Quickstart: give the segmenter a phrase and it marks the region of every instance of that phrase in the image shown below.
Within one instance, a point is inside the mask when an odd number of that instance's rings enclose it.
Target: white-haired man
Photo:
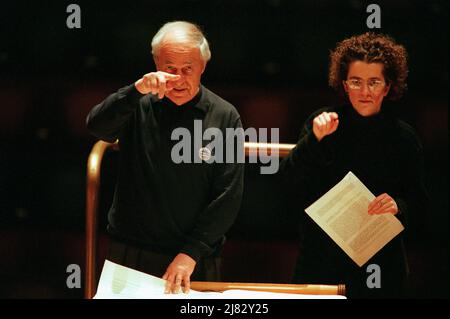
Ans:
[[[108,217],[108,231],[111,236],[111,241],[108,258],[113,261],[166,279],[166,293],[189,291],[191,280],[220,281],[219,265],[221,249],[226,233],[234,221],[240,206],[243,186],[243,163],[205,163],[205,159],[184,163],[175,162],[171,150],[174,145],[172,133],[176,128],[183,128],[194,134],[194,120],[201,121],[202,129],[217,128],[225,134],[226,128],[242,128],[240,116],[233,106],[200,84],[201,77],[211,56],[208,43],[198,26],[184,21],[166,23],[156,34],[151,43],[153,56],[157,71],[148,73],[131,85],[127,86],[112,94],[92,109],[87,118],[87,127],[94,136],[107,141],[119,140],[120,152],[119,174],[113,201]],[[208,140],[202,140],[201,146],[193,143],[190,155],[203,157]]]

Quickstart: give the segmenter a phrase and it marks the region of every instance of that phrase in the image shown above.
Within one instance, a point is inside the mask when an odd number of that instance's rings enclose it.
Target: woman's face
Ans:
[[[383,63],[367,63],[363,61],[355,61],[350,64],[346,80],[343,82],[344,88],[354,109],[362,116],[371,116],[377,114],[381,109],[382,101],[389,91],[390,85],[386,84],[383,72]]]

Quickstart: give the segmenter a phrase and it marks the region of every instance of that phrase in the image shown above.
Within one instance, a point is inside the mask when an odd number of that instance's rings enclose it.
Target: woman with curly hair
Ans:
[[[299,207],[302,239],[293,281],[297,283],[340,284],[345,282],[348,298],[396,298],[405,297],[405,287],[408,271],[404,237],[409,235],[411,221],[425,213],[427,197],[423,181],[422,145],[411,126],[396,118],[391,106],[383,100],[395,100],[401,97],[406,88],[407,69],[407,54],[405,48],[387,35],[367,33],[340,41],[330,55],[329,84],[347,97],[348,104],[335,107],[323,108],[315,112],[307,119],[296,146],[282,163],[281,170],[291,183],[290,188],[294,191],[295,207]],[[343,178],[351,170],[376,196],[367,207],[367,214],[395,214],[406,229],[388,243],[363,266],[359,267],[303,210],[323,195]],[[370,273],[365,271],[370,264],[378,265],[381,272],[381,287],[369,288],[366,282]]]

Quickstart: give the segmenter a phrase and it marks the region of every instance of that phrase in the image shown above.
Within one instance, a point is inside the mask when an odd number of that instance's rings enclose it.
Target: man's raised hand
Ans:
[[[180,79],[180,75],[176,75],[160,71],[152,72],[145,74],[142,78],[135,82],[135,86],[138,91],[142,94],[148,94],[150,93],[155,95],[157,94],[159,99],[162,99],[164,97],[165,93],[173,89],[173,83],[170,82],[176,81]]]

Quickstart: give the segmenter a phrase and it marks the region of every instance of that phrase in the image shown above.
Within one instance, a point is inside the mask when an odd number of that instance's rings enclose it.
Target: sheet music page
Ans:
[[[228,290],[224,292],[203,292],[192,290],[187,294],[183,293],[175,294],[164,294],[165,280],[106,260],[105,262],[94,299],[346,299],[345,296],[331,295],[314,295],[264,292],[243,290]]]
[[[130,298],[138,298],[138,296],[152,296],[162,294],[164,291],[164,280],[135,270],[119,265],[108,260],[105,260],[104,266],[102,271],[97,289],[97,292],[93,299],[105,299],[121,298],[125,299]]]
[[[394,215],[390,214],[369,215],[367,212],[369,204],[375,197],[359,179],[350,171],[340,182],[305,210],[308,215],[357,263],[361,267],[384,246],[404,229],[403,225],[400,222]]]
[[[97,292],[93,299],[169,299],[200,298],[213,298],[211,294],[222,295],[219,293],[206,293],[190,290],[189,294],[180,293],[178,294],[164,294],[165,280],[109,261],[105,259],[105,262],[98,285]]]

